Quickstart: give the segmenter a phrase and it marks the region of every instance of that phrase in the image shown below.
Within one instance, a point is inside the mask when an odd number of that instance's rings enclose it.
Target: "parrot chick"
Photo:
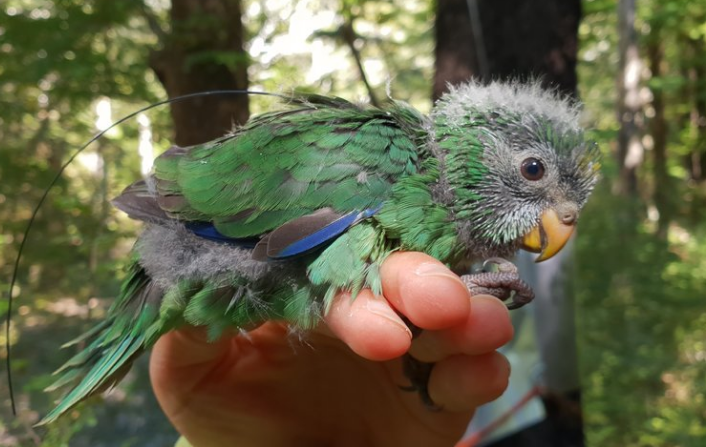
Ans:
[[[522,248],[538,254],[538,262],[552,257],[567,243],[598,176],[598,151],[583,139],[578,105],[540,87],[538,83],[494,83],[483,85],[473,82],[450,90],[427,117],[404,102],[391,100],[384,109],[358,105],[339,98],[314,95],[292,96],[282,109],[251,118],[246,124],[218,140],[187,148],[173,147],[156,159],[153,175],[128,187],[114,202],[115,206],[148,225],[136,243],[120,293],[103,321],[69,345],[82,341],[87,346],[64,365],[52,389],[69,384],[75,385],[39,424],[50,423],[85,398],[118,383],[137,356],[152,346],[162,334],[184,325],[205,326],[214,341],[228,328],[249,328],[270,320],[280,320],[305,329],[317,325],[339,291],[348,290],[353,297],[365,287],[381,295],[380,265],[395,250],[421,251],[458,270],[471,262],[489,260],[501,270],[462,276],[472,293],[492,293],[516,308],[532,300],[532,292],[520,279],[514,266],[504,259]],[[414,359],[405,360],[413,388],[432,406],[425,387],[430,367],[415,368]]]

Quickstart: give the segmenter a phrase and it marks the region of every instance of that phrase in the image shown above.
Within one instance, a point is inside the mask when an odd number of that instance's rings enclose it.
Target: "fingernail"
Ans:
[[[385,300],[375,296],[375,298],[367,300],[365,307],[369,312],[384,318],[393,323],[398,327],[406,332],[412,340],[412,334],[410,330],[399,318]]]
[[[415,274],[421,277],[442,277],[449,278],[453,280],[462,284],[463,283],[458,276],[454,274],[447,268],[443,265],[431,262],[427,262],[419,265],[415,271]]]

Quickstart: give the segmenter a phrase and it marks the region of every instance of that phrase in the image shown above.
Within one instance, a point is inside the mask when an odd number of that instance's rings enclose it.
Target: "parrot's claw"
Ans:
[[[410,385],[406,386],[399,386],[403,391],[416,392],[419,396],[424,406],[431,411],[438,411],[442,408],[433,402],[428,390],[428,385],[430,376],[435,363],[429,363],[420,361],[413,357],[408,353],[403,356],[403,372],[405,377],[410,381]],[[417,326],[410,321],[405,316],[400,314],[400,316],[410,330],[415,340],[424,330]]]
[[[497,266],[497,271],[503,273],[508,273],[517,274],[518,270],[516,266],[511,262],[503,258],[497,257],[491,257],[483,262],[482,267],[484,271],[488,271],[487,268],[490,264]]]
[[[403,369],[405,377],[410,380],[410,386],[399,386],[403,391],[417,392],[424,406],[431,411],[440,411],[442,408],[435,403],[429,394],[428,386],[431,373],[435,364],[420,361],[413,357],[408,353],[403,356]]]
[[[534,293],[529,285],[526,284],[519,276],[517,268],[513,263],[501,258],[490,258],[483,263],[484,270],[489,264],[493,264],[497,266],[497,271],[492,272],[486,271],[461,276],[461,280],[465,283],[472,295],[487,294],[494,296],[504,301],[511,300],[507,305],[509,310],[517,309],[534,300]]]

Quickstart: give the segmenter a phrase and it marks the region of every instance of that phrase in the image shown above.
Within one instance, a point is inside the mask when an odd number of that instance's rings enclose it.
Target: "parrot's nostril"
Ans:
[[[562,214],[560,219],[563,223],[567,225],[571,225],[575,223],[577,216],[578,215],[574,212],[569,211]]]
[[[567,225],[574,225],[578,217],[578,207],[575,203],[568,201],[564,201],[559,203],[554,207],[557,217],[562,224]]]

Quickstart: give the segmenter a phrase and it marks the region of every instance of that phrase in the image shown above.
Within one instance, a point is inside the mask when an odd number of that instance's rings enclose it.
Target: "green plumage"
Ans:
[[[395,178],[415,172],[416,149],[419,144],[399,127],[398,119],[381,110],[357,107],[349,103],[315,97],[286,111],[267,114],[256,118],[230,136],[192,149],[178,158],[167,156],[156,159],[155,168],[158,191],[168,196],[180,196],[179,207],[165,208],[175,218],[213,221],[218,231],[230,237],[258,236],[286,222],[324,207],[330,207],[339,212],[369,208],[387,196]],[[365,182],[358,181],[358,174],[370,172]]]
[[[205,144],[189,148],[174,147],[156,159],[152,180],[131,185],[114,203],[132,217],[150,223],[138,242],[122,290],[106,319],[79,340],[89,345],[61,368],[54,387],[76,385],[40,423],[51,422],[81,400],[117,383],[136,356],[152,345],[163,333],[183,325],[206,326],[213,340],[229,327],[247,328],[268,320],[285,320],[305,329],[315,325],[341,289],[356,294],[365,287],[381,295],[380,264],[395,250],[423,251],[452,266],[487,255],[507,255],[519,247],[518,237],[540,219],[535,204],[551,198],[511,190],[517,179],[504,177],[503,165],[524,147],[537,147],[537,152],[564,174],[560,189],[581,207],[596,177],[589,152],[584,147],[573,106],[550,93],[538,93],[530,86],[494,84],[502,93],[495,98],[485,87],[470,83],[466,91],[451,93],[428,118],[404,103],[392,101],[383,109],[355,105],[339,98],[312,96],[290,98],[287,108],[255,117],[231,134]],[[218,240],[210,240],[191,225],[204,225]],[[280,255],[314,239],[319,242],[294,250],[298,256]],[[546,104],[546,111],[531,105],[535,99]],[[537,95],[529,101],[507,101]],[[562,108],[564,117],[548,110]],[[551,147],[571,142],[572,147]]]
[[[88,340],[89,344],[56,372],[62,376],[49,388],[59,387],[83,378],[72,391],[65,396],[57,407],[44,418],[46,422],[54,419],[85,398],[112,386],[123,377],[132,361],[145,347],[153,344],[157,337],[171,328],[169,322],[159,319],[159,299],[162,293],[156,290],[148,277],[138,263],[133,262],[124,281],[120,294],[108,313],[108,318],[82,337],[69,342],[66,346]]]

